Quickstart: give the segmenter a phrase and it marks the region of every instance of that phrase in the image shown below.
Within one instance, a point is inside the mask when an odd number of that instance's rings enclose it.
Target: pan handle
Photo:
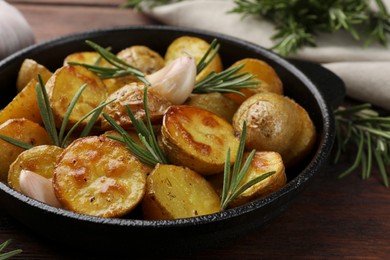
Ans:
[[[330,106],[333,110],[339,107],[343,103],[346,92],[345,84],[339,77],[329,70],[317,63],[300,60],[294,59],[289,59],[289,61],[304,73],[318,88],[325,100]]]

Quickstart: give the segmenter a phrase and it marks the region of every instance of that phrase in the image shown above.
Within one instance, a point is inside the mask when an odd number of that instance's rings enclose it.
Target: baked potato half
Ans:
[[[220,211],[220,198],[204,177],[187,168],[174,165],[168,165],[158,164],[147,178],[146,192],[142,202],[142,210],[145,219],[152,219],[156,220],[186,218],[215,213]]]
[[[174,164],[187,167],[203,175],[217,174],[223,171],[228,147],[231,151],[231,163],[233,164],[235,160],[239,141],[231,125],[227,121],[213,113],[204,109],[192,106],[180,105],[182,106],[173,106],[169,107],[164,116],[161,131],[161,144],[170,162]]]
[[[298,163],[300,159],[304,157],[307,152],[314,143],[315,137],[315,130],[307,113],[301,106],[289,97],[269,92],[262,92],[252,96],[243,102],[233,117],[233,126],[235,130],[241,132],[244,120],[247,124],[246,149],[255,149],[258,151],[274,151],[280,153],[283,159],[284,164],[288,167]],[[310,130],[305,129],[311,124]],[[301,143],[299,147],[295,144]]]
[[[104,136],[91,136],[78,139],[65,149],[59,159],[54,171],[53,185],[56,196],[63,206],[65,208],[79,213],[104,217],[120,217],[128,213],[135,208],[144,196],[146,184],[146,173],[142,163],[137,159],[120,143]]]
[[[22,170],[26,170],[31,171],[44,177],[47,179],[51,179],[53,177],[54,171],[57,161],[63,150],[63,149],[57,146],[51,145],[39,145],[27,150],[23,151],[10,166],[8,174],[8,182],[9,186],[18,191],[22,192],[19,181],[19,177]]]
[[[39,145],[52,144],[52,141],[49,136],[46,130],[38,124],[30,120],[22,118],[16,119],[10,119],[0,125],[0,135],[6,136],[19,141],[36,146]],[[8,173],[10,165],[15,161],[19,154],[26,150],[10,143],[0,139],[0,181],[7,182]]]
[[[165,61],[167,64],[180,57],[185,55],[189,55],[193,57],[198,65],[198,63],[210,47],[210,44],[201,38],[189,36],[183,36],[177,38],[169,45],[165,54]],[[208,65],[202,72],[197,75],[196,80],[197,82],[207,76],[211,71],[219,72],[223,70],[222,62],[219,54],[216,54],[212,61]]]
[[[20,92],[31,80],[32,79],[38,79],[38,75],[42,75],[41,76],[45,84],[52,75],[52,72],[49,70],[44,66],[31,59],[25,59],[22,64],[18,73],[17,82],[16,84],[17,88],[17,92]]]
[[[96,74],[81,66],[74,66],[66,65],[56,70],[52,77],[48,81],[45,86],[47,91],[57,127],[60,127],[65,116],[67,110],[74,96],[82,85],[87,84],[87,86],[81,95],[72,112],[69,118],[68,128],[70,127],[80,120],[84,116],[99,105],[99,104],[107,99],[108,93],[106,86]],[[87,124],[88,119],[82,123]]]

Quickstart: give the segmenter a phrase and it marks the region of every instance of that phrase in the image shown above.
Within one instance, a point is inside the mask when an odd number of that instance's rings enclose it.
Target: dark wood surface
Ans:
[[[287,211],[263,227],[252,232],[229,243],[194,253],[191,257],[214,259],[224,258],[231,259],[338,259],[342,258],[353,259],[390,259],[390,189],[383,186],[379,172],[375,167],[370,179],[363,181],[357,171],[342,179],[337,179],[337,174],[346,168],[347,164],[329,165],[319,173],[299,197],[295,201]],[[118,0],[24,0],[19,1],[7,1],[19,8],[33,28],[37,43],[57,37],[92,29],[153,23],[153,21],[138,13],[116,7],[124,1]],[[7,215],[7,213],[0,209],[0,243],[10,238],[14,241],[6,250],[21,248],[24,252],[13,259],[96,259],[96,256],[88,257],[84,254],[72,251],[64,247],[53,247],[49,241],[43,239]]]

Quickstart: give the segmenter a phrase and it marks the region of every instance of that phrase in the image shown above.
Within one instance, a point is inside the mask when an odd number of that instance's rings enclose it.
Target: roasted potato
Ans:
[[[237,72],[240,73],[247,72],[255,76],[254,80],[258,80],[260,83],[253,88],[244,88],[239,90],[246,95],[245,96],[239,95],[235,93],[230,93],[224,94],[228,97],[234,101],[238,104],[241,104],[244,100],[253,95],[259,92],[266,91],[282,95],[283,93],[283,85],[281,80],[273,68],[269,64],[264,61],[258,59],[250,58],[245,58],[234,63],[231,67],[236,67],[244,64],[244,67]]]
[[[231,163],[234,163],[239,142],[231,125],[222,118],[211,112],[198,107],[181,105],[183,106],[171,106],[164,115],[160,142],[170,162],[174,164],[187,167],[203,175],[217,174],[223,171],[227,152],[229,147],[231,150]]]
[[[9,186],[18,191],[22,192],[20,187],[19,178],[20,174],[22,170],[28,170],[40,175],[50,180],[53,176],[56,163],[63,150],[63,149],[57,146],[51,145],[39,145],[27,150],[23,151],[10,166],[8,174],[8,182]]]
[[[38,124],[27,119],[21,118],[19,119],[10,119],[0,125],[0,135],[6,136],[20,141],[26,143],[33,145],[53,144],[48,134],[45,129]],[[0,139],[0,181],[6,182],[10,165],[15,161],[19,154],[23,152],[24,149],[9,143],[5,141]]]
[[[168,63],[182,56],[186,55],[190,55],[195,58],[197,64],[199,62],[209,48],[210,44],[204,40],[197,37],[186,36],[182,36],[177,38],[169,45],[165,54],[165,62]],[[209,64],[196,78],[197,81],[201,80],[211,72],[213,71],[218,72],[222,71],[223,67],[221,59],[218,53],[213,59]]]
[[[54,171],[53,184],[55,193],[64,208],[80,213],[85,214],[104,217],[120,217],[130,212],[140,202],[144,195],[146,183],[146,173],[142,163],[137,159],[120,143],[104,136],[91,136],[78,139],[65,149],[59,159]]]
[[[17,91],[20,92],[31,80],[32,79],[38,79],[38,74],[41,75],[42,79],[43,79],[44,83],[52,76],[52,72],[50,71],[44,66],[31,59],[25,59],[22,64],[18,74],[17,83]]]
[[[275,173],[258,183],[250,187],[242,193],[227,206],[230,208],[236,207],[264,197],[282,188],[287,183],[287,177],[285,171],[285,167],[283,163],[282,158],[279,153],[268,151],[256,151],[246,174],[240,184],[242,185],[261,175],[274,171]],[[222,195],[223,181],[223,174],[210,177],[209,181],[220,196]],[[243,159],[244,163],[249,156],[249,152],[245,152]]]
[[[220,201],[219,197],[210,184],[202,176],[187,168],[174,165],[164,165],[158,164],[147,178],[146,192],[142,202],[142,206],[143,214],[145,219],[173,219],[194,217],[219,212]]]
[[[38,105],[37,100],[36,89],[37,79],[32,79],[27,85],[27,86],[20,91],[14,98],[4,109],[0,111],[0,124],[3,123],[9,119],[18,118],[25,118],[37,123],[40,124],[42,123],[42,119]]]
[[[142,83],[132,83],[123,87],[112,94],[108,98],[108,100],[116,100],[108,105],[102,110],[113,119],[121,126],[126,129],[131,129],[133,125],[126,109],[126,105],[130,108],[136,118],[144,119],[145,117],[144,103],[143,102],[145,85]],[[148,111],[151,122],[157,124],[161,124],[162,118],[166,109],[172,104],[157,93],[150,87],[147,92]],[[101,123],[102,128],[107,130],[113,128],[104,118]]]
[[[148,47],[140,45],[135,45],[122,50],[121,50],[116,56],[130,65],[136,68],[146,74],[146,75],[151,74],[159,70],[164,67],[165,63],[164,58],[158,53],[154,51]]]
[[[235,130],[241,132],[244,120],[247,124],[246,149],[255,149],[259,151],[274,151],[280,153],[283,159],[284,164],[288,167],[299,162],[290,157],[292,153],[299,155],[299,152],[293,150],[297,148],[296,144],[300,138],[310,139],[314,138],[314,132],[307,133],[311,136],[303,137],[302,133],[304,126],[303,121],[311,118],[304,119],[302,115],[304,113],[299,105],[293,100],[285,96],[269,92],[262,92],[252,96],[242,103],[233,118],[233,126]],[[313,142],[303,142],[308,144]]]
[[[89,112],[98,106],[99,104],[107,99],[108,93],[107,88],[97,75],[82,66],[71,66],[67,65],[57,69],[51,78],[47,82],[46,87],[55,119],[57,127],[60,127],[64,118],[69,105],[76,93],[83,84],[87,84],[87,87],[81,95],[72,112],[69,118],[68,128],[73,125]],[[86,124],[88,119],[83,122]]]
[[[238,108],[238,105],[233,101],[222,94],[217,92],[202,94],[192,94],[188,100],[186,101],[184,105],[196,106],[207,110],[212,112],[223,118],[227,121],[231,123],[233,118],[234,114]]]

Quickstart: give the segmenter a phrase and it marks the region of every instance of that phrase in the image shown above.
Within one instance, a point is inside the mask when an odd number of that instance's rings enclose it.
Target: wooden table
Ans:
[[[200,252],[194,253],[193,258],[266,259],[272,258],[281,259],[291,258],[298,259],[338,259],[343,257],[357,259],[390,259],[390,190],[383,186],[378,170],[374,169],[373,176],[367,181],[362,181],[357,171],[340,180],[336,178],[338,174],[346,165],[329,165],[321,172],[297,199],[288,210],[265,226],[249,234],[230,243]],[[32,27],[38,43],[56,37],[98,28],[106,28],[129,25],[149,24],[154,22],[141,14],[117,8],[121,0],[10,0],[25,16]],[[70,251],[65,248],[59,250],[50,246],[48,242],[29,230],[0,210],[0,243],[10,238],[14,240],[7,250],[19,248],[24,252],[14,259],[79,259],[80,253]]]

